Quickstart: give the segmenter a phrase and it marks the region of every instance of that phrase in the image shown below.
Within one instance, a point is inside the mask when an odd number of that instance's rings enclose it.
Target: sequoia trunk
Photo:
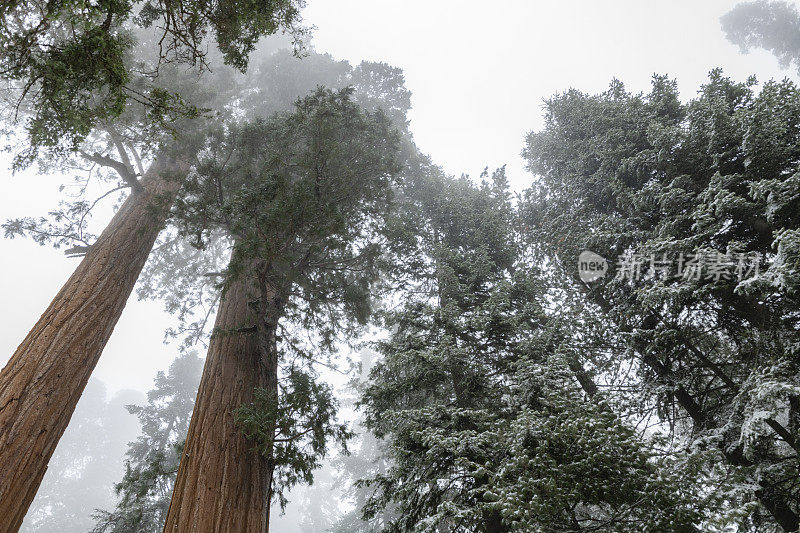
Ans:
[[[186,164],[162,161],[154,164],[143,178],[141,191],[130,195],[71,276],[0,373],[0,532],[17,532],[45,473],[50,458],[70,419],[88,380],[119,318],[167,215],[169,205],[177,192],[181,181],[166,177],[167,172],[186,172]]]
[[[222,297],[171,501],[164,531],[172,533],[195,532],[225,532],[229,531],[264,532],[268,531],[270,490],[272,484],[273,462],[255,450],[256,443],[247,439],[235,421],[234,409],[253,401],[254,389],[261,388],[269,390],[277,398],[277,355],[274,327],[264,329],[263,303],[271,300],[259,293],[259,285],[251,276],[243,276],[231,284]]]

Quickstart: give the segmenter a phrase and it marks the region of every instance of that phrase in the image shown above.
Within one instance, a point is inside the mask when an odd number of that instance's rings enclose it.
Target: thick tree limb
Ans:
[[[97,152],[93,154],[80,150],[79,152],[81,156],[88,160],[103,166],[114,169],[123,180],[131,187],[134,192],[141,192],[143,188],[136,175],[130,168],[123,163],[112,158],[101,154]]]
[[[108,132],[111,139],[117,150],[122,162],[128,170],[128,172],[136,176],[136,172],[134,169],[124,143],[122,135],[110,124],[106,126],[106,131]]]
[[[133,156],[136,163],[138,172],[140,175],[144,175],[144,170],[141,158],[138,152],[131,142],[127,142],[127,146],[130,150]]]
[[[72,247],[65,250],[64,253],[67,257],[81,257],[86,255],[90,248],[90,246],[77,245]]]

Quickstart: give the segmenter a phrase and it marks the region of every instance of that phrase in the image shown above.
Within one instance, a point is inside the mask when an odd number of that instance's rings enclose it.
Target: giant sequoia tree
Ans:
[[[223,530],[262,531],[268,527],[269,502],[298,481],[307,481],[331,439],[343,440],[348,433],[334,421],[335,405],[329,387],[316,382],[311,362],[331,350],[338,335],[365,321],[370,311],[370,284],[377,277],[380,248],[374,239],[386,214],[393,176],[399,171],[396,155],[398,140],[383,112],[364,113],[351,100],[352,88],[333,92],[321,89],[298,102],[294,111],[239,125],[228,125],[211,134],[196,171],[189,176],[175,207],[173,219],[178,232],[200,250],[219,239],[230,245],[230,261],[221,278],[222,296],[165,528],[170,531]],[[166,285],[175,273],[165,272]]]
[[[0,487],[0,531],[16,531],[40,483],[50,457],[71,416],[82,391],[118,319],[164,221],[171,201],[191,165],[193,147],[180,135],[182,122],[199,115],[198,105],[210,101],[190,94],[201,87],[175,65],[188,65],[202,71],[210,63],[206,36],[213,32],[223,62],[242,69],[258,38],[282,28],[297,32],[300,3],[290,0],[259,4],[236,2],[103,2],[97,3],[17,0],[0,5],[0,78],[5,85],[3,113],[11,130],[21,125],[27,133],[27,148],[18,152],[17,165],[24,166],[40,155],[57,164],[74,164],[74,158],[116,172],[119,191],[126,187],[132,191],[111,222],[96,239],[84,234],[84,221],[93,204],[79,200],[57,219],[75,221],[63,231],[38,228],[28,220],[11,221],[5,228],[8,235],[30,232],[62,242],[77,243],[84,259],[0,373],[0,468],[4,473],[4,483]]]
[[[330,56],[311,52],[299,62],[287,49],[255,58],[242,84],[240,112],[252,120],[262,119],[277,111],[283,112],[292,111],[297,98],[320,85],[336,87],[353,86],[354,92],[350,97],[366,110],[384,108],[400,130],[406,131],[405,115],[409,107],[409,93],[404,87],[402,71],[381,63],[363,63],[353,68],[347,62],[334,61]],[[176,313],[182,326],[169,332],[182,338],[185,344],[192,345],[206,341],[208,319],[218,307],[220,276],[230,256],[230,238],[222,225],[206,221],[204,226],[195,218],[192,231],[178,231],[178,224],[172,224],[161,235],[140,280],[139,297],[162,298],[168,311]],[[123,504],[112,513],[104,514],[98,524],[99,530],[117,531],[148,530],[163,527],[167,508],[161,509],[160,491],[166,486],[171,492],[170,473],[160,473],[166,463],[154,455],[154,462],[143,463],[143,458],[135,459],[134,471],[122,481]],[[217,130],[215,140],[226,139],[225,128]],[[199,240],[196,230],[202,227],[208,230]],[[283,480],[294,482],[298,478],[283,476]],[[242,404],[231,399],[231,409]],[[183,215],[177,215],[172,222],[183,221]],[[279,501],[283,491],[277,491],[275,500]],[[191,177],[189,187],[194,186],[196,177]],[[203,166],[210,161],[206,152]],[[303,378],[302,374],[295,372],[295,378]],[[315,385],[316,392],[325,392]],[[327,401],[326,397],[317,395],[321,399]]]
[[[656,76],[650,94],[632,96],[617,81],[603,94],[591,96],[573,90],[548,101],[545,130],[529,135],[525,155],[538,180],[528,193],[524,207],[527,230],[553,265],[558,267],[594,308],[610,319],[629,350],[620,353],[639,373],[632,383],[674,429],[678,442],[717,450],[717,460],[727,465],[726,477],[739,480],[727,497],[734,516],[744,516],[741,526],[762,530],[777,524],[786,531],[797,531],[800,511],[797,479],[800,436],[800,392],[798,368],[798,231],[800,131],[800,90],[790,82],[767,82],[757,94],[753,89],[754,80],[738,84],[714,70],[696,98],[687,104],[680,103],[675,82]],[[591,284],[578,278],[578,253],[588,249],[610,260],[612,274]],[[755,512],[741,510],[760,501]]]

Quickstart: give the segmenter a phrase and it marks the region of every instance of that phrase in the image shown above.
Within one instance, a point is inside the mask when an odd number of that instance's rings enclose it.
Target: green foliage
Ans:
[[[746,515],[744,527],[765,528],[764,510],[739,514],[736,508],[759,498],[767,508],[782,503],[784,511],[768,511],[784,524],[791,524],[799,511],[797,486],[789,481],[796,471],[798,428],[796,423],[798,322],[796,229],[800,219],[797,201],[797,163],[800,152],[800,90],[789,81],[767,82],[756,95],[754,78],[738,84],[714,69],[695,100],[680,104],[675,82],[656,76],[650,94],[631,95],[615,80],[607,92],[591,96],[573,90],[548,101],[545,130],[529,135],[524,155],[538,179],[527,193],[522,208],[528,233],[537,250],[559,270],[575,291],[584,294],[589,307],[612,321],[620,339],[628,348],[623,355],[639,375],[629,385],[642,393],[642,417],[654,406],[679,440],[704,448],[716,445],[729,465],[727,476],[742,477],[727,497],[734,521]],[[700,252],[730,262],[736,253],[761,254],[760,274],[738,277],[732,267],[725,276],[675,276],[675,264],[669,277],[648,270],[650,258],[660,259],[665,251],[674,259]],[[577,279],[577,257],[581,250],[591,250],[610,260],[612,273],[591,287]],[[618,256],[643,260],[642,274],[636,281],[613,275]]]
[[[337,404],[330,386],[318,382],[315,376],[299,368],[290,367],[279,386],[277,407],[271,392],[264,389],[255,389],[253,402],[249,405],[239,407],[235,412],[237,422],[248,439],[252,440],[259,452],[268,457],[274,462],[272,491],[283,509],[287,503],[286,495],[291,488],[299,483],[309,484],[313,482],[313,471],[321,466],[321,460],[326,456],[330,442],[339,443],[347,454],[346,441],[353,436],[345,425],[336,423]]]
[[[483,495],[499,509],[510,531],[695,531],[707,510],[699,494],[695,471],[684,469],[680,454],[662,454],[652,442],[647,442],[617,416],[607,403],[582,401],[563,362],[555,358],[546,366],[522,362],[522,374],[517,376],[528,399],[533,405],[524,405],[514,418],[486,436],[496,450],[502,450],[503,455],[490,482],[491,489]]]
[[[124,63],[126,51],[134,44],[128,32],[112,30],[110,25],[112,18],[124,19],[132,8],[130,2],[105,2],[98,5],[85,2],[27,2],[17,1],[4,4],[0,11],[3,23],[0,28],[0,56],[3,60],[2,76],[8,81],[21,83],[21,100],[29,94],[35,95],[33,103],[33,115],[28,125],[32,144],[52,146],[59,143],[62,132],[67,132],[75,139],[83,139],[97,121],[122,113],[126,97],[122,89],[131,80]]]
[[[525,261],[504,172],[500,169],[476,188],[467,179],[449,180],[431,169],[407,189],[398,231],[398,250],[416,249],[415,260],[399,264],[394,274],[409,281],[400,294],[401,304],[384,316],[391,336],[378,347],[384,358],[376,365],[361,402],[368,427],[387,440],[392,467],[361,485],[377,488],[364,510],[368,519],[395,503],[397,514],[386,531],[630,531],[693,530],[703,513],[695,501],[696,487],[682,469],[662,473],[666,460],[619,418],[604,401],[589,402],[583,396],[563,354],[574,340],[560,322],[550,318],[544,274]]]
[[[205,248],[214,232],[221,230],[237,244],[228,269],[228,281],[243,273],[253,261],[265,261],[271,270],[271,283],[288,291],[285,321],[320,334],[318,349],[329,346],[341,328],[366,322],[371,306],[370,284],[378,277],[380,248],[377,239],[390,199],[392,182],[399,169],[396,159],[397,138],[383,112],[364,113],[350,100],[351,90],[329,91],[320,89],[297,103],[296,110],[216,132],[209,140],[208,149],[195,174],[190,176],[175,207],[173,219],[181,234],[192,239],[193,246]]]
[[[223,1],[217,0],[181,0],[177,4],[163,0],[141,0],[141,8],[134,21],[146,29],[157,24],[168,40],[164,51],[164,60],[185,62],[193,64],[206,58],[202,48],[203,42],[208,32],[213,31],[217,45],[222,54],[226,64],[230,64],[242,71],[248,66],[248,57],[261,37],[274,34],[282,29],[290,32],[298,45],[308,30],[299,26],[300,11],[304,5],[303,0],[272,0],[257,2],[242,0]]]
[[[129,100],[146,105],[154,122],[166,126],[175,114],[196,116],[198,109],[183,106],[179,95],[153,83],[162,66],[173,63],[206,66],[207,34],[213,32],[224,62],[241,70],[246,69],[248,56],[261,36],[273,34],[282,29],[291,32],[298,44],[307,31],[299,25],[302,0],[272,0],[264,2],[198,0],[163,1],[159,0],[104,0],[99,2],[40,0],[16,0],[0,5],[0,77],[6,82],[13,104],[6,117],[16,123],[20,112],[28,117],[25,126],[29,136],[30,147],[19,156],[17,164],[24,165],[33,160],[41,147],[51,149],[61,156],[76,150],[96,126],[111,122],[123,115]],[[137,48],[138,36],[149,36],[148,31],[156,37],[143,40],[155,48],[144,53]]]
[[[392,120],[393,126],[405,131],[408,123],[407,114],[411,107],[411,93],[406,87],[402,70],[384,63],[364,61],[354,66],[345,61],[337,61],[331,55],[310,51],[299,61],[287,50],[280,50],[251,65],[245,85],[247,89],[242,95],[242,108],[252,117],[264,117],[273,112],[290,110],[297,98],[309,94],[320,86],[332,89],[353,88],[352,98],[363,110],[371,112],[381,109]]]

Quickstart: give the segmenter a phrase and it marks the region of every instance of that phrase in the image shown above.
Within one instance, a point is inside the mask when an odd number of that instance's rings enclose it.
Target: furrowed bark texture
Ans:
[[[141,192],[130,195],[49,306],[0,373],[0,533],[17,532],[45,473],[50,458],[70,419],[87,382],[121,314],[167,215],[167,207],[177,192],[179,180],[166,178],[168,172],[187,172],[186,164],[162,161],[154,164],[143,179]]]
[[[171,533],[184,532],[266,532],[268,528],[270,491],[273,467],[271,462],[254,449],[255,443],[245,438],[241,428],[235,422],[234,409],[252,402],[255,387],[277,391],[277,352],[273,351],[266,358],[264,352],[264,330],[258,325],[261,306],[250,306],[248,301],[257,286],[244,276],[230,285],[221,301],[186,441],[164,530]],[[269,345],[275,347],[273,328]]]

